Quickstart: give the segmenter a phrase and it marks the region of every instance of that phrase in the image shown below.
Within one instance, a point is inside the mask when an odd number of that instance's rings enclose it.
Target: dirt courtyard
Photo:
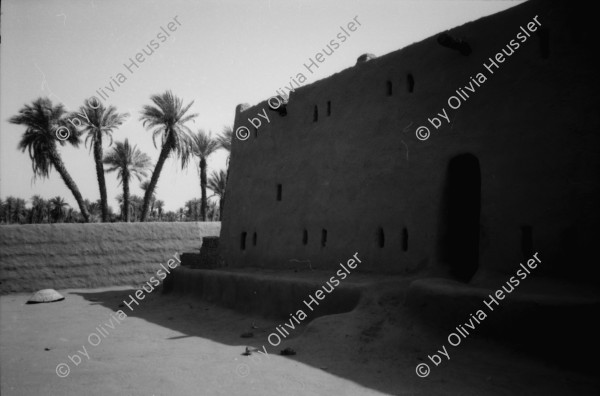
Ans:
[[[133,289],[119,287],[89,290],[75,289],[61,291],[66,299],[58,303],[24,305],[29,295],[21,294],[0,297],[2,395],[9,395],[282,395],[318,395],[327,394],[376,395],[383,394],[330,374],[325,369],[315,368],[282,356],[266,341],[267,332],[259,329],[275,328],[276,323],[246,316],[199,301],[151,294],[133,312],[125,307],[118,307]],[[113,319],[114,330],[105,325],[118,308],[132,314],[118,323]],[[267,345],[268,356],[255,353],[250,356],[241,355],[247,345],[259,347]],[[60,362],[70,365],[70,374],[60,379],[54,370]],[[68,357],[84,351],[82,362],[76,366]],[[253,331],[259,335],[250,339],[240,338],[241,333]],[[93,335],[89,344],[88,335],[105,333],[100,342]]]
[[[595,394],[597,383],[592,377],[575,373],[474,337],[452,351],[451,360],[433,368],[430,377],[420,378],[415,375],[415,367],[443,341],[440,335],[423,328],[405,312],[396,293],[386,294],[380,290],[377,298],[367,293],[353,312],[321,317],[291,332],[289,337],[275,348],[268,343],[267,336],[282,322],[239,313],[188,297],[150,293],[132,312],[121,304],[134,289],[122,287],[98,289],[72,289],[59,291],[67,298],[63,301],[47,304],[25,305],[29,294],[14,294],[0,297],[0,365],[2,395],[328,395],[540,395]],[[247,345],[262,349],[264,344],[267,354],[242,355]],[[60,379],[55,370],[60,363],[69,364],[70,373]],[[280,356],[279,351],[289,346],[298,352],[296,356]],[[123,310],[128,316],[118,322],[114,319],[118,310]],[[240,338],[245,332],[253,332],[253,338]]]

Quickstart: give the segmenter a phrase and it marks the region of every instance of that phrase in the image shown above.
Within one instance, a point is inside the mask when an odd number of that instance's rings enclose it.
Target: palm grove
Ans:
[[[220,170],[207,175],[207,159],[218,149],[231,150],[232,129],[227,126],[221,135],[213,138],[211,134],[200,130],[194,132],[186,125],[198,115],[188,113],[193,101],[184,106],[180,98],[168,91],[162,94],[150,96],[152,104],[143,106],[140,119],[144,127],[151,132],[155,148],[160,149],[159,157],[154,167],[149,156],[126,140],[113,142],[113,133],[129,118],[129,113],[119,113],[114,106],[104,107],[101,103],[91,100],[79,109],[79,113],[68,113],[61,103],[54,105],[49,98],[40,98],[25,106],[8,121],[26,128],[17,148],[23,152],[27,152],[31,160],[34,177],[48,178],[52,169],[56,170],[75,199],[78,208],[71,208],[60,196],[47,200],[38,195],[31,197],[31,207],[27,208],[25,199],[10,196],[0,201],[0,223],[24,223],[142,221],[197,221],[220,220],[223,214],[227,171]],[[175,158],[183,168],[197,161],[200,178],[201,198],[187,201],[184,207],[175,212],[163,212],[164,202],[157,199],[156,187],[165,162],[169,158]],[[94,202],[84,199],[61,158],[58,147],[70,144],[77,148],[84,138],[85,145],[93,155],[100,198]],[[120,214],[115,214],[107,202],[105,174],[115,172],[123,192],[116,197],[119,204]],[[129,194],[131,183],[137,181],[144,192],[144,197]],[[85,113],[85,121],[75,118]],[[110,148],[105,154],[104,145]],[[212,190],[212,195],[208,196],[207,190]],[[218,199],[212,201],[208,199],[214,196]]]

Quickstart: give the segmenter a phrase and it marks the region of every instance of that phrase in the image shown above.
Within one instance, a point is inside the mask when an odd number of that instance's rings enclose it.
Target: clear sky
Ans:
[[[240,103],[254,104],[271,96],[300,71],[308,78],[306,85],[354,65],[358,56],[366,52],[381,56],[445,30],[517,5],[519,1],[500,1],[296,0],[292,1],[272,0],[243,1],[200,0],[3,0],[2,4],[0,58],[0,197],[14,196],[27,199],[36,193],[47,199],[60,194],[77,210],[76,202],[56,171],[52,171],[49,179],[34,179],[29,156],[16,148],[25,128],[6,121],[25,105],[44,95],[61,102],[70,110],[75,110],[101,87],[109,97],[102,103],[116,106],[118,111],[131,113],[128,121],[112,135],[116,141],[127,138],[156,161],[160,152],[152,144],[151,133],[143,128],[139,118],[142,106],[150,103],[149,96],[170,89],[186,103],[194,101],[191,111],[200,115],[189,125],[192,130],[204,129],[220,133],[224,125],[232,125],[236,105]],[[156,195],[165,202],[166,210],[176,210],[189,200],[200,196],[199,175],[194,164],[183,170],[170,158],[161,172]],[[85,198],[95,201],[99,196],[92,154],[82,144],[79,149],[68,147],[60,149],[67,168]],[[362,25],[311,75],[302,66],[336,36],[340,25],[347,25],[355,16]],[[107,174],[108,203],[118,212],[115,197],[122,192],[114,174]],[[129,61],[155,39],[155,51],[135,68]],[[209,171],[225,168],[226,155],[221,149],[209,161]],[[176,17],[180,25],[163,42],[156,36]],[[133,194],[144,196],[136,180],[131,187]],[[112,80],[118,81],[119,72],[126,78],[118,87]],[[131,74],[124,64],[133,69]]]

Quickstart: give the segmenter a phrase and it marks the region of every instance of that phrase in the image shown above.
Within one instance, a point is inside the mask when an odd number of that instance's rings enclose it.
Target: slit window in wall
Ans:
[[[321,240],[321,246],[324,247],[326,246],[327,240],[327,231],[326,229],[322,229]]]
[[[392,96],[392,82],[388,80],[386,83],[386,92],[387,96]]]
[[[521,246],[523,257],[526,260],[532,256],[534,252],[533,251],[533,244],[532,227],[528,225],[523,225],[525,226],[521,226]]]
[[[316,122],[318,121],[318,106],[315,105],[314,108],[313,117],[313,121]]]
[[[303,245],[307,245],[308,241],[308,232],[305,228],[303,231],[302,241]]]
[[[330,116],[331,114],[331,101],[328,101],[327,104],[327,116]]]
[[[246,242],[247,232],[242,232],[241,235],[241,250],[245,250],[246,248]]]
[[[253,234],[253,240],[252,238],[253,246],[255,246],[257,245],[257,234],[255,231]]]
[[[549,32],[547,28],[543,27],[542,27],[538,29],[537,33],[539,40],[540,44],[541,56],[542,59],[548,59],[549,57]]]
[[[406,227],[404,227],[402,233],[402,250],[406,252],[408,248],[408,232]]]
[[[414,78],[412,74],[408,74],[407,77],[407,89],[409,93],[413,93],[415,83]]]
[[[277,191],[276,195],[277,201],[281,201],[282,199],[282,184],[278,184],[277,187]]]
[[[382,249],[385,245],[385,238],[384,231],[382,227],[379,227],[377,233],[378,246]]]

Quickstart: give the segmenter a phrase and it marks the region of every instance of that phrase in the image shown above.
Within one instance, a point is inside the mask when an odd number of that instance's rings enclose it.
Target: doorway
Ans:
[[[480,216],[481,206],[481,177],[479,161],[473,154],[461,154],[451,159],[448,165],[446,183],[442,206],[442,242],[441,246],[442,260],[450,266],[450,274],[459,280],[465,282],[469,282],[477,270],[479,265]]]

